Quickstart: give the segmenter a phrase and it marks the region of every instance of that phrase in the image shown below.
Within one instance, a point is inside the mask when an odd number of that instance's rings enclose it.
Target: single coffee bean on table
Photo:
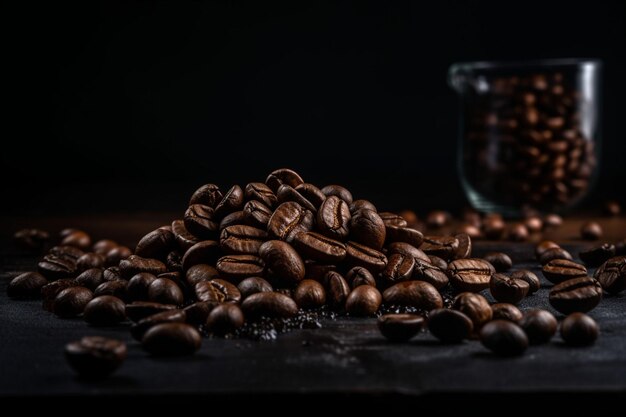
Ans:
[[[500,252],[489,252],[482,258],[487,262],[491,263],[497,272],[505,272],[512,268],[513,264],[512,260],[507,254]]]
[[[118,324],[126,319],[124,302],[120,299],[116,297],[108,295],[93,298],[86,306],[83,313],[85,321],[90,324],[96,326],[109,326]]]
[[[376,287],[365,285],[357,287],[351,291],[346,300],[346,304],[345,308],[348,314],[355,316],[373,316],[378,310],[382,302],[382,296]]]
[[[482,259],[474,258],[460,259],[452,261],[448,266],[448,275],[453,286],[461,291],[478,292],[489,287],[491,277],[495,272],[494,267],[488,262]]]
[[[618,294],[626,289],[626,256],[619,256],[610,259],[598,268],[595,273],[594,276],[600,283],[605,291],[611,294]]]
[[[7,294],[10,298],[17,299],[36,299],[41,298],[41,289],[48,284],[48,280],[44,276],[37,272],[26,272],[12,279],[7,287]]]
[[[496,273],[491,277],[490,286],[490,291],[492,295],[497,301],[506,303],[517,304],[529,293],[529,285],[525,280],[513,278],[503,274]]]
[[[428,319],[428,328],[431,333],[443,343],[459,343],[470,337],[473,332],[474,328],[472,320],[462,312],[455,310],[441,308],[430,311]]]
[[[202,343],[202,338],[199,332],[193,326],[183,323],[170,323],[158,324],[150,328],[145,334],[142,339],[142,348],[154,356],[181,356],[190,355],[196,352],[200,347]]]
[[[492,320],[506,320],[514,322],[519,324],[523,317],[523,313],[515,305],[507,303],[498,303],[491,305],[492,313]]]
[[[582,261],[588,266],[593,267],[597,267],[599,266],[611,258],[615,256],[615,245],[606,243],[605,244],[597,246],[592,247],[579,252],[579,256]]]
[[[207,316],[205,329],[212,333],[221,336],[234,332],[239,328],[243,326],[245,320],[243,313],[238,305],[230,303],[222,303],[213,308]]]
[[[482,295],[470,292],[466,292],[457,295],[453,301],[452,308],[463,313],[472,320],[475,330],[479,329],[486,323],[492,319],[492,310],[487,300]]]
[[[413,314],[387,314],[379,317],[377,322],[380,333],[392,342],[404,342],[409,340],[420,332],[424,325],[424,318],[421,316]]]
[[[600,284],[596,279],[589,277],[580,277],[559,283],[552,288],[549,294],[549,302],[556,310],[564,314],[569,314],[575,312],[588,312],[597,306],[602,298],[602,288]]]
[[[523,280],[528,283],[529,287],[528,291],[528,295],[532,294],[539,290],[541,286],[541,283],[539,279],[536,274],[531,271],[527,270],[519,270],[511,273],[510,275],[511,279]]]
[[[73,370],[80,376],[87,379],[99,379],[107,377],[120,367],[126,358],[127,354],[126,344],[119,340],[95,336],[89,336],[67,344],[65,348],[65,356],[68,363]]]
[[[596,322],[592,318],[585,314],[581,313],[572,313],[563,320],[561,324],[560,333],[565,343],[571,346],[588,346],[593,344],[599,336],[599,328]]]
[[[504,320],[493,320],[481,328],[480,333],[480,339],[483,345],[495,354],[499,356],[518,356],[524,353],[528,346],[529,342],[528,338],[520,326],[510,321]]]
[[[582,265],[572,261],[561,259],[554,259],[543,266],[542,270],[544,277],[554,284],[557,284],[570,279],[587,276],[587,269]]]
[[[556,332],[557,330],[558,323],[555,317],[548,311],[540,309],[534,309],[525,312],[519,324],[525,332],[531,344],[543,344],[549,342]]]

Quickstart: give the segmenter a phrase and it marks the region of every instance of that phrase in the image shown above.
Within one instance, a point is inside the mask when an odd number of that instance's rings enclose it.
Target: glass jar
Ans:
[[[559,211],[576,205],[590,190],[597,170],[600,140],[598,124],[601,62],[594,60],[580,60],[569,59],[521,63],[460,63],[452,65],[449,72],[449,84],[459,93],[461,106],[459,168],[463,187],[472,205],[482,211],[496,211],[508,216],[518,216],[524,208],[530,207],[543,211]]]

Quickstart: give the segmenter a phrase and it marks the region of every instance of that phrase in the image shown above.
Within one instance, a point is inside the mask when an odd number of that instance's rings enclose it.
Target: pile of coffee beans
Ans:
[[[145,234],[133,250],[110,240],[93,241],[85,231],[70,229],[61,231],[59,244],[50,248],[38,264],[37,272],[27,272],[14,278],[8,286],[8,295],[15,299],[43,298],[43,308],[62,318],[81,317],[91,326],[109,326],[129,323],[130,333],[149,354],[157,356],[191,355],[201,347],[203,337],[248,337],[267,340],[294,328],[321,328],[323,320],[342,316],[378,318],[379,331],[392,342],[405,342],[426,328],[444,344],[479,338],[487,348],[500,355],[519,355],[531,344],[546,343],[557,332],[557,319],[545,309],[522,312],[514,305],[540,288],[539,277],[528,269],[509,272],[514,264],[507,254],[493,251],[482,258],[473,258],[471,233],[424,234],[414,213],[379,212],[372,202],[354,198],[349,190],[336,184],[318,188],[288,168],[273,171],[264,182],[254,182],[225,190],[208,183],[194,192],[182,217]],[[585,267],[572,261],[572,256],[555,242],[544,241],[537,245],[536,254],[546,278],[554,284],[548,302],[560,313],[569,315],[561,329],[564,342],[576,345],[592,344],[599,332],[594,320],[583,314],[597,306],[604,292],[619,293],[626,288],[626,257],[620,256],[625,246],[603,245],[591,248],[580,258],[595,265],[603,264],[592,278]],[[126,348],[122,342],[101,338],[86,338],[68,345],[65,353],[72,367],[83,376],[102,377],[113,371],[124,360]],[[469,211],[463,219],[485,236],[502,237],[506,226],[499,215],[480,216]],[[442,210],[427,216],[431,231],[447,226],[451,216]],[[50,238],[42,232],[19,232],[38,248]],[[539,231],[547,219],[529,216],[521,227]],[[482,293],[487,290],[498,303],[491,305]]]

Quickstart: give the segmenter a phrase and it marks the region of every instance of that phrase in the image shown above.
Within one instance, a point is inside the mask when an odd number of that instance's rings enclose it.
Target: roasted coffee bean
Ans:
[[[245,223],[257,228],[261,229],[266,230],[270,219],[273,213],[271,209],[260,202],[255,200],[251,200],[246,203],[243,210],[243,215],[245,219]],[[222,231],[225,227],[221,227]]]
[[[603,289],[612,294],[618,294],[626,289],[626,256],[619,256],[610,259],[597,269],[594,276],[600,283]]]
[[[512,260],[507,254],[500,252],[489,252],[482,258],[487,262],[491,263],[497,272],[505,272],[512,268],[513,264]]]
[[[420,247],[424,241],[424,237],[422,233],[415,229],[408,227],[395,226],[391,225],[387,225],[385,229],[386,237],[386,241],[389,245],[394,242],[404,242],[410,244],[415,247]]]
[[[497,303],[492,305],[491,304],[492,314],[492,320],[507,320],[512,322],[517,323],[522,320],[523,316],[522,312],[518,309],[515,305],[507,303]]]
[[[247,213],[243,210],[239,210],[229,214],[222,219],[219,225],[219,229],[222,230],[230,226],[239,225],[252,225]]]
[[[588,346],[593,344],[597,338],[599,333],[599,328],[596,322],[592,318],[585,314],[581,313],[572,313],[563,320],[560,329],[560,333],[565,343],[571,346]]]
[[[256,319],[262,317],[290,318],[297,314],[298,308],[294,300],[287,296],[276,292],[259,292],[248,297],[242,302],[241,306],[246,318]]]
[[[48,252],[49,255],[53,255],[57,257],[76,262],[80,256],[84,255],[84,251],[76,247],[70,246],[53,246]]]
[[[144,258],[137,255],[131,255],[130,257],[120,262],[119,267],[121,278],[128,279],[140,272],[147,272],[156,275],[166,272],[167,269],[165,264],[159,260]]]
[[[139,341],[141,341],[147,331],[151,328],[159,324],[166,323],[184,323],[186,320],[186,314],[183,310],[175,309],[171,309],[154,314],[144,318],[132,325],[130,330],[132,337]]]
[[[492,319],[492,311],[490,305],[484,297],[478,294],[466,292],[456,296],[453,302],[452,308],[463,313],[471,319],[476,330],[481,328],[486,323]]]
[[[541,285],[539,279],[536,274],[531,271],[527,270],[519,270],[511,273],[510,276],[513,279],[522,280],[528,283],[529,287],[528,291],[528,295],[532,294],[539,290]]]
[[[611,258],[615,256],[615,245],[606,243],[605,244],[598,246],[593,247],[583,251],[579,252],[579,256],[582,261],[587,265],[591,267],[595,267],[599,266]]]
[[[400,216],[406,220],[409,225],[413,225],[417,224],[419,221],[417,214],[412,210],[406,209],[399,212]]]
[[[294,300],[299,307],[306,309],[317,308],[323,306],[326,301],[326,293],[323,286],[319,282],[308,279],[303,279],[298,285],[294,293]]]
[[[271,237],[290,242],[301,232],[307,232],[312,229],[314,221],[313,213],[294,202],[285,202],[278,206],[272,215],[268,223],[268,233]]]
[[[442,259],[436,256],[428,256],[430,263],[440,269],[445,271],[448,267],[448,263]]]
[[[464,223],[458,228],[457,232],[459,233],[466,234],[472,238],[473,239],[478,239],[482,238],[482,233],[479,227],[476,226],[472,224]]]
[[[137,274],[131,278],[128,282],[127,287],[127,298],[131,301],[144,301],[149,299],[149,286],[158,278],[154,275],[146,272]]]
[[[127,292],[127,281],[121,280],[114,281],[106,281],[99,285],[94,291],[94,296],[111,295],[119,298],[123,300],[128,301]]]
[[[76,261],[70,258],[62,257],[52,254],[47,254],[38,264],[38,271],[45,277],[50,280],[54,280],[73,277],[76,273]]]
[[[582,238],[588,240],[597,240],[601,238],[603,234],[602,227],[596,222],[591,221],[586,223],[581,226],[580,233]]]
[[[352,216],[350,222],[350,233],[353,240],[362,244],[378,250],[382,249],[386,236],[386,227],[382,219],[376,211],[368,209],[361,209],[355,212],[351,212]]]
[[[250,255],[229,255],[221,258],[217,261],[216,267],[220,275],[227,279],[237,282],[247,277],[263,275],[264,270],[264,263],[262,259],[256,256]]]
[[[321,191],[327,197],[335,196],[339,198],[349,205],[353,202],[353,197],[349,190],[342,186],[332,184],[334,185],[328,185],[322,188]]]
[[[454,258],[457,259],[462,259],[471,257],[472,249],[472,243],[471,238],[468,234],[462,233],[454,236],[455,239],[459,242],[458,247],[456,250]]]
[[[346,254],[345,263],[350,266],[360,266],[364,267],[373,273],[377,273],[383,270],[388,262],[386,256],[382,253],[373,249],[355,242],[349,241],[346,245],[347,254]]]
[[[545,240],[541,242],[535,247],[535,254],[537,258],[538,259],[542,258],[541,257],[547,250],[555,248],[560,248],[560,246],[556,243],[552,241],[546,240]]]
[[[563,221],[561,217],[562,216],[560,216],[556,214],[547,214],[543,219],[545,227],[554,228],[561,226]]]
[[[381,278],[388,283],[393,283],[408,280],[412,276],[415,265],[415,260],[413,257],[395,253],[391,255],[388,259],[387,265],[381,273]]]
[[[421,259],[415,258],[415,267],[413,271],[413,278],[419,280],[424,281],[432,285],[439,290],[445,287],[448,283],[449,279],[445,272],[438,267],[428,262]]]
[[[430,332],[443,343],[459,343],[468,338],[473,332],[473,323],[470,318],[460,311],[440,308],[430,311],[428,319],[428,327]]]
[[[186,228],[183,220],[176,220],[172,222],[172,232],[179,249],[184,252],[199,242],[199,239],[189,232]]]
[[[122,279],[119,268],[120,267],[114,266],[106,268],[103,272],[103,279],[105,282],[110,281],[122,280]]]
[[[187,250],[182,260],[182,266],[184,271],[187,271],[191,266],[199,264],[207,264],[214,265],[222,254],[218,241],[206,240],[208,241],[202,241],[197,243]]]
[[[344,309],[347,298],[350,293],[350,287],[342,275],[334,271],[330,271],[326,274],[325,281],[328,303],[333,309],[340,310]]]
[[[189,205],[200,204],[206,205],[214,208],[218,203],[222,200],[223,196],[218,186],[214,184],[205,184],[196,190],[191,197]]]
[[[584,266],[572,261],[560,259],[554,259],[542,267],[543,276],[551,282],[556,284],[574,278],[587,276],[587,270]]]
[[[102,268],[92,268],[86,270],[79,275],[76,279],[77,284],[85,287],[93,291],[101,284],[104,282],[104,276]]]
[[[105,260],[104,256],[92,252],[86,253],[77,259],[76,266],[77,272],[81,272],[91,268],[101,268],[104,266]]]
[[[456,252],[459,246],[459,242],[455,237],[441,236],[424,236],[423,242],[419,248],[428,255],[434,255],[442,258],[445,260],[453,259]]]
[[[273,288],[271,284],[263,278],[257,277],[250,277],[243,280],[239,283],[237,287],[241,294],[242,300],[253,294],[261,292],[272,292]]]
[[[507,303],[516,304],[524,298],[529,293],[529,284],[525,281],[520,279],[516,279],[505,275],[496,273],[497,274],[492,275],[490,282],[490,292],[497,301]]]
[[[106,377],[119,368],[124,361],[127,355],[127,348],[125,343],[121,341],[97,336],[84,337],[80,340],[69,343],[65,346],[65,356],[67,361],[70,366],[79,376],[89,379],[98,379]]]
[[[383,221],[386,226],[392,226],[407,227],[408,225],[407,221],[402,217],[396,213],[386,212],[380,212],[379,215]]]
[[[37,272],[26,272],[12,279],[7,287],[7,294],[10,298],[17,299],[37,299],[41,297],[42,288],[48,284],[47,280],[44,276]]]
[[[543,344],[549,342],[556,332],[558,323],[555,317],[549,311],[538,309],[534,309],[524,313],[523,317],[519,324],[525,332],[531,344]]]
[[[366,269],[358,266],[353,268],[348,271],[345,278],[349,285],[353,289],[361,285],[367,285],[376,286],[376,282],[374,276]]]
[[[197,298],[199,301],[210,302],[216,302],[220,303],[225,302],[239,302],[241,299],[241,294],[237,287],[230,283],[221,279],[216,279],[209,281],[204,281],[197,283],[194,290]]]
[[[524,225],[525,225],[527,230],[531,233],[536,233],[540,232],[543,228],[543,222],[541,218],[537,215],[532,215],[527,217],[524,221]]]
[[[92,291],[83,287],[68,287],[59,292],[55,298],[53,306],[53,312],[58,316],[64,318],[70,318],[75,317],[83,313],[85,307],[93,297]]]
[[[371,210],[377,212],[377,208],[374,204],[367,200],[361,199],[357,200],[354,200],[349,206],[350,212],[354,215],[357,211],[364,210]],[[382,216],[381,219],[382,221]]]
[[[185,278],[187,285],[192,288],[199,282],[204,281],[209,281],[215,279],[219,277],[219,273],[216,268],[206,264],[198,264],[189,268],[186,273]]]
[[[194,354],[200,348],[202,341],[201,336],[197,330],[190,325],[182,323],[163,323],[150,328],[143,337],[142,344],[143,349],[155,356],[182,356]]]
[[[69,279],[61,279],[56,281],[51,282],[45,285],[41,289],[41,293],[43,301],[43,309],[47,311],[53,311],[54,303],[57,295],[63,290],[67,288],[73,287],[78,285],[75,280]]]
[[[91,245],[91,237],[85,232],[81,230],[74,230],[63,237],[61,241],[61,245],[68,246],[72,246],[78,248],[82,250],[87,250]]]
[[[305,277],[305,266],[300,256],[290,244],[279,240],[271,240],[262,244],[259,249],[259,255],[265,263],[268,275],[278,282],[284,283],[288,285],[295,285]]]
[[[403,242],[394,242],[387,246],[387,252],[389,256],[395,253],[401,254],[407,256],[412,256],[416,261],[420,260],[424,262],[431,263],[431,258],[419,249],[407,243]]]
[[[529,232],[525,224],[521,223],[516,223],[510,227],[507,234],[509,240],[513,241],[520,242],[528,240]]]
[[[272,191],[276,192],[281,184],[286,184],[294,188],[298,187],[299,185],[304,183],[303,179],[294,171],[286,168],[282,168],[274,171],[266,178],[265,182],[269,187]]]
[[[448,275],[453,286],[459,290],[464,291],[478,292],[489,287],[491,277],[495,272],[494,267],[488,262],[482,259],[473,258],[467,259],[460,259],[452,261],[448,266]]]
[[[378,327],[382,335],[392,342],[405,342],[409,340],[420,332],[424,325],[424,318],[418,315],[410,314],[387,314],[379,317],[377,321]]]
[[[220,202],[215,206],[214,213],[214,219],[220,219],[233,212],[239,211],[243,208],[244,200],[244,195],[243,191],[240,186],[234,184],[224,196]]]
[[[497,355],[502,356],[519,356],[527,349],[529,341],[523,330],[516,324],[510,321],[502,320],[495,320],[486,324],[480,331],[480,338],[483,345]]]
[[[362,285],[352,290],[346,300],[346,305],[345,307],[348,314],[355,316],[372,316],[377,312],[382,302],[382,297],[380,293],[374,286]]]
[[[137,322],[147,317],[166,311],[175,310],[177,306],[171,305],[167,305],[158,303],[142,301],[135,301],[125,306],[125,314],[128,318],[134,322]]]
[[[320,233],[330,238],[337,240],[345,240],[348,236],[351,217],[348,204],[343,200],[337,196],[331,195],[321,205],[317,214],[317,228]]]
[[[131,249],[125,246],[118,246],[113,248],[106,254],[105,259],[105,266],[117,266],[121,260],[126,259],[132,255],[133,253]]]
[[[24,249],[34,251],[38,251],[43,248],[50,237],[49,233],[43,230],[32,228],[25,229],[18,230],[14,235],[14,240],[18,246]]]
[[[205,327],[211,333],[222,336],[234,332],[244,324],[244,316],[242,311],[238,305],[229,303],[223,303],[212,309],[207,318]]]
[[[143,258],[147,258],[165,260],[165,258],[170,251],[174,249],[175,245],[175,238],[173,232],[164,228],[159,228],[144,236],[139,242],[135,250],[135,254]]]
[[[167,255],[166,260],[166,264],[167,270],[171,272],[182,273],[183,269],[182,264],[182,258],[181,254],[177,251],[172,251]]]
[[[447,225],[451,218],[450,214],[444,211],[440,210],[434,210],[427,214],[426,223],[429,228],[437,229]]]
[[[277,201],[277,197],[271,189],[264,183],[255,182],[253,183],[249,183],[245,188],[244,195],[247,200],[255,200],[260,202],[270,208],[274,207]]]
[[[205,324],[208,316],[212,309],[216,307],[220,303],[212,302],[197,302],[187,306],[183,310],[186,316],[186,323],[196,325],[201,325]]]
[[[485,219],[483,223],[483,232],[485,236],[489,239],[498,239],[502,237],[506,228],[506,225],[502,218],[499,216],[488,215]]]
[[[326,195],[318,188],[312,184],[307,183],[303,183],[294,188],[299,194],[312,204],[315,210],[319,209],[319,208],[326,198]]]
[[[297,203],[304,208],[313,212],[317,211],[317,207],[314,205],[291,186],[282,183],[277,192],[277,198],[279,203],[283,203],[285,202],[292,201]]]
[[[98,241],[93,245],[93,252],[94,252],[101,255],[106,257],[107,254],[113,249],[118,247],[119,245],[118,243],[112,240],[108,239],[102,239]]]
[[[604,213],[609,216],[618,216],[621,212],[621,208],[620,204],[616,201],[612,200],[608,201],[606,201],[604,205]]]
[[[343,243],[314,232],[304,232],[297,235],[292,242],[294,247],[305,257],[314,260],[325,263],[333,263],[335,264],[340,262],[346,257],[346,247]]]
[[[434,286],[426,282],[418,281],[408,281],[398,283],[386,289],[383,293],[383,299],[385,303],[389,304],[405,306],[410,306],[427,311],[434,309],[443,307],[443,300],[440,294]]]
[[[187,231],[188,231],[196,237],[200,239],[214,239],[219,229],[219,224],[216,220],[214,212],[214,209],[209,206],[199,204],[195,204],[188,207],[184,214],[184,225]]]
[[[220,236],[220,246],[223,251],[228,254],[247,254],[254,255],[258,254],[260,246],[267,240],[267,233],[266,231],[249,226],[241,225],[237,225],[233,226],[230,226],[222,230]]]
[[[602,288],[599,282],[590,277],[580,277],[559,283],[552,288],[549,294],[549,302],[556,310],[564,314],[569,314],[575,312],[587,312],[596,307],[602,298]]]
[[[571,254],[567,251],[559,247],[555,248],[548,249],[539,257],[539,261],[543,266],[550,262],[554,260],[561,259],[571,261],[573,260]]]
[[[102,296],[93,298],[85,307],[84,312],[84,317],[86,322],[92,325],[99,326],[106,326],[115,325],[125,320],[125,303],[120,299],[113,296],[104,295]]]

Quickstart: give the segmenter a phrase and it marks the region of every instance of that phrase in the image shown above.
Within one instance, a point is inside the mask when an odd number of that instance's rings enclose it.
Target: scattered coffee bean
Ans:
[[[14,240],[18,246],[26,250],[35,251],[41,250],[50,239],[49,233],[43,230],[34,228],[28,228],[26,229],[22,229],[18,231],[14,234]]]
[[[357,316],[372,316],[377,312],[382,302],[382,297],[380,293],[375,287],[367,285],[364,285],[357,287],[351,291],[346,300],[346,310],[350,315]]]
[[[459,242],[455,237],[441,236],[424,236],[422,246],[418,245],[420,249],[428,255],[434,255],[442,258],[445,260],[453,259],[459,247]]]
[[[326,293],[323,286],[319,282],[308,279],[303,279],[298,285],[294,293],[294,300],[299,307],[306,309],[317,308],[323,306],[326,301]]]
[[[214,184],[205,184],[196,190],[190,198],[189,205],[200,204],[206,205],[214,208],[222,200],[223,196],[218,186]]]
[[[436,267],[443,271],[447,270],[448,266],[448,263],[442,259],[436,256],[432,255],[427,257],[429,258],[431,264]]]
[[[382,253],[373,249],[355,242],[349,241],[346,245],[346,256],[345,261],[350,266],[361,266],[373,273],[377,273],[383,270],[388,262],[386,256]]]
[[[158,228],[149,233],[142,238],[136,246],[135,253],[137,257],[164,260],[168,253],[174,248],[175,242],[175,237],[172,231],[165,228]]]
[[[72,246],[83,250],[87,250],[91,245],[91,238],[85,231],[73,229],[66,234],[62,235],[61,245],[68,246]]]
[[[427,214],[426,223],[429,228],[437,229],[447,225],[450,220],[450,214],[444,211],[438,210],[434,210]]]
[[[219,226],[213,208],[209,206],[200,204],[195,204],[188,207],[183,218],[185,228],[196,237],[202,239],[215,239]],[[171,237],[174,237],[173,232]]]
[[[176,309],[176,306],[172,305],[167,305],[158,303],[142,301],[135,301],[125,306],[125,314],[130,320],[134,322],[138,322],[143,319],[150,316],[155,315],[162,312]]]
[[[125,279],[129,279],[138,273],[143,272],[147,272],[156,275],[166,272],[167,268],[165,264],[159,260],[143,258],[137,255],[131,255],[130,257],[121,261],[119,265],[120,274]]]
[[[335,271],[329,271],[325,277],[325,282],[328,302],[331,307],[336,310],[343,310],[345,307],[346,300],[350,292],[350,288],[348,284],[341,274]]]
[[[476,330],[480,329],[483,325],[491,320],[493,314],[490,306],[486,299],[481,295],[469,292],[465,292],[457,295],[453,301],[452,308],[461,312],[470,318],[473,323],[475,331]]]
[[[263,230],[251,226],[241,225],[234,225],[222,229],[220,236],[220,246],[224,253],[231,254],[244,254],[257,255],[261,246],[267,239],[267,233]]]
[[[431,333],[437,338],[444,343],[459,343],[470,337],[474,329],[472,320],[460,311],[440,308],[434,310],[429,313],[428,323],[428,327]]]
[[[47,280],[44,276],[37,272],[26,272],[12,279],[7,287],[7,294],[10,298],[17,299],[37,299],[41,297],[42,288],[48,284]]]
[[[222,303],[212,309],[207,318],[206,323],[206,329],[214,334],[222,336],[234,332],[244,324],[244,317],[243,313],[238,305],[229,303]]]
[[[588,240],[597,240],[602,237],[603,233],[601,226],[596,222],[591,221],[586,223],[581,226],[580,233],[582,238]]]
[[[63,318],[72,318],[82,314],[86,306],[93,297],[93,292],[86,288],[74,286],[76,287],[69,287],[64,289],[58,293],[54,300],[53,310],[56,315]]]
[[[84,317],[86,322],[92,325],[99,326],[109,326],[118,324],[125,320],[125,305],[122,300],[113,296],[106,295],[94,298],[85,306],[84,313]]]
[[[618,294],[626,289],[626,256],[619,256],[610,259],[597,269],[594,276],[600,283],[603,289],[609,293],[614,294]]]
[[[480,331],[480,338],[483,345],[497,355],[502,356],[519,356],[527,349],[529,341],[523,330],[516,324],[510,321],[504,320],[495,320],[486,324]]]
[[[289,201],[278,206],[270,218],[267,226],[267,230],[270,237],[290,242],[301,232],[308,232],[313,228],[314,216],[312,212],[304,208],[297,203]]]
[[[174,220],[172,223],[172,233],[174,234],[174,238],[179,249],[186,252],[190,248],[199,242],[199,239],[190,233],[186,228],[183,220]]]
[[[243,280],[239,283],[237,287],[241,294],[242,300],[253,294],[261,292],[272,292],[273,288],[271,284],[263,278],[257,277],[250,277]]]
[[[544,220],[544,226],[550,228],[556,228],[561,226],[563,222],[562,217],[556,214],[548,214],[544,217],[543,222]]]
[[[277,201],[277,197],[274,193],[266,184],[258,182],[254,182],[246,185],[244,192],[244,195],[247,200],[255,200],[260,202],[270,208],[274,207]],[[290,187],[286,183],[285,186]]]
[[[528,217],[524,220],[524,224],[529,232],[532,233],[536,233],[540,232],[543,228],[543,222],[541,218],[537,215],[532,215]]]
[[[92,268],[86,270],[76,277],[76,281],[78,285],[86,287],[93,291],[101,284],[104,282],[104,271],[100,268]]]
[[[147,331],[142,339],[142,348],[154,356],[179,356],[190,355],[194,353],[200,348],[202,341],[201,336],[197,330],[189,324],[181,323],[162,323],[152,327]]]
[[[350,233],[354,241],[377,250],[382,248],[387,236],[386,233],[387,228],[382,219],[376,211],[367,209],[361,209],[353,213],[350,222]]]
[[[529,293],[529,285],[526,281],[507,276],[507,275],[497,273],[492,276],[490,282],[490,292],[497,301],[512,304],[516,304],[524,298]]]
[[[496,272],[505,272],[512,268],[513,264],[512,260],[507,254],[500,252],[489,252],[482,258],[486,261],[490,263],[494,267]]]
[[[396,284],[386,289],[383,293],[383,299],[385,303],[389,304],[414,307],[421,310],[428,311],[443,307],[443,300],[440,294],[434,286],[426,282],[420,281],[404,281]]]
[[[556,243],[552,241],[546,240],[539,242],[535,248],[535,254],[537,258],[538,259],[542,258],[541,257],[547,250],[555,248],[560,248],[560,246]]]
[[[328,185],[322,188],[321,192],[328,197],[336,196],[344,201],[349,205],[353,202],[353,197],[349,190],[342,186],[333,184],[332,185]]]
[[[526,241],[529,236],[529,232],[526,225],[522,223],[517,223],[512,225],[508,231],[508,239],[514,241],[519,242]]]
[[[596,307],[602,298],[602,288],[599,282],[590,277],[580,277],[559,283],[552,288],[549,294],[549,302],[556,310],[564,314],[569,314],[575,312],[587,312]]]
[[[549,311],[538,309],[534,309],[524,313],[523,317],[519,324],[525,332],[531,344],[543,344],[549,342],[556,332],[558,323],[555,317]]]
[[[305,233],[300,233],[293,239],[293,245],[304,257],[324,263],[340,263],[346,256],[346,247],[343,243],[314,232],[303,232]]]
[[[326,195],[318,188],[312,184],[307,183],[303,183],[294,188],[297,191],[315,207],[316,211],[326,199]],[[371,206],[375,211],[376,209],[372,204]],[[362,202],[366,200],[360,200]],[[360,206],[363,203],[359,203]]]
[[[415,265],[415,261],[413,257],[395,253],[388,258],[388,262],[385,268],[381,273],[381,278],[388,283],[393,283],[407,280],[412,276]]]
[[[461,291],[465,291],[478,292],[489,287],[490,280],[492,275],[495,271],[494,267],[488,262],[482,259],[472,258],[467,259],[460,259],[452,261],[448,266],[448,275],[453,286]]]
[[[554,259],[543,266],[542,271],[544,276],[551,282],[557,284],[570,279],[587,276],[587,270],[584,266],[572,261],[561,259]]]
[[[422,316],[411,314],[387,314],[379,317],[377,321],[379,329],[382,335],[392,342],[404,342],[409,340],[420,332],[424,325],[424,320]]]
[[[108,251],[105,257],[105,266],[115,266],[119,265],[120,261],[129,257],[133,254],[129,247],[123,246],[118,246]]]
[[[71,368],[83,378],[94,379],[104,378],[112,373],[121,366],[125,359],[127,354],[126,344],[118,340],[95,336],[90,336],[67,344],[65,348],[65,356]]]
[[[146,332],[151,328],[159,324],[166,323],[184,323],[186,320],[186,314],[183,310],[175,309],[170,309],[151,315],[140,320],[131,326],[131,334],[136,340],[141,341]]]
[[[462,233],[454,236],[459,243],[458,247],[455,254],[455,259],[471,258],[472,249],[472,243],[471,238],[468,234]],[[447,269],[442,266],[438,265],[441,269]],[[432,263],[432,257],[431,260]]]
[[[288,296],[275,292],[260,292],[249,296],[242,302],[241,306],[246,318],[256,319],[262,317],[290,318],[296,315],[298,310],[297,304]]]
[[[571,261],[574,259],[569,252],[559,247],[555,248],[548,249],[540,256],[539,261],[541,265],[545,265],[551,261],[559,259]]]
[[[514,279],[522,280],[528,283],[529,287],[528,292],[528,296],[534,293],[540,289],[541,285],[540,281],[536,274],[531,271],[527,270],[519,270],[511,273],[510,276],[513,280]]]
[[[618,216],[621,212],[621,207],[619,203],[617,201],[611,200],[612,201],[607,201],[604,206],[604,212],[609,216]]]
[[[387,227],[388,226],[399,226],[404,227],[408,226],[408,224],[406,220],[399,215],[394,213],[388,212],[378,212],[379,215]]]
[[[366,269],[362,267],[357,266],[349,270],[346,275],[346,280],[349,284],[352,289],[353,289],[361,285],[367,285],[376,286],[376,282],[374,276]]]
[[[264,230],[266,230],[271,216],[273,212],[271,209],[260,202],[255,200],[251,200],[246,203],[243,210],[243,215],[245,219],[245,223],[249,223],[251,226]],[[224,221],[220,225],[220,229],[224,229],[227,227]],[[226,220],[227,218],[223,219]]]
[[[49,280],[54,280],[74,277],[76,272],[76,261],[70,258],[60,256],[52,254],[47,254],[38,264],[38,272]]]
[[[214,308],[220,304],[216,302],[203,302],[199,301],[194,303],[187,306],[183,310],[186,317],[186,323],[194,325],[202,325],[206,323],[209,314]]]
[[[518,309],[515,305],[507,303],[496,303],[491,306],[492,312],[492,320],[506,320],[518,323],[522,320],[523,316],[522,312]]]
[[[183,293],[179,286],[173,281],[167,278],[158,278],[151,283],[148,288],[148,298],[150,301],[164,304],[168,304],[179,305],[183,303],[184,299]]]
[[[579,252],[579,256],[582,261],[587,265],[591,267],[595,267],[599,266],[611,258],[615,256],[615,245],[606,243],[599,246],[595,246],[591,248]]]
[[[259,255],[265,263],[268,276],[272,277],[275,282],[283,283],[287,285],[294,285],[301,281],[305,275],[305,265],[297,251],[288,243],[278,240],[269,240],[261,245],[259,249]]]
[[[244,195],[243,191],[239,185],[235,185],[229,189],[222,199],[215,207],[213,215],[215,216],[215,219],[220,219],[231,213],[236,211],[240,211],[243,207],[244,199]]]
[[[99,285],[94,291],[94,296],[111,295],[119,298],[125,301],[128,301],[127,292],[127,281],[119,280],[113,281],[106,281]]]
[[[561,324],[560,333],[565,343],[571,346],[588,346],[593,344],[597,339],[599,332],[599,328],[596,322],[592,318],[585,314],[581,313],[572,313],[565,318]]]
[[[182,259],[182,267],[184,271],[186,271],[193,266],[199,264],[204,264],[215,265],[219,257],[223,254],[217,241],[207,240],[206,241],[202,241],[195,244],[186,251]],[[144,271],[148,273],[152,271]]]
[[[61,279],[56,281],[51,282],[45,285],[41,289],[41,293],[43,301],[43,309],[47,311],[53,311],[54,303],[57,295],[63,290],[67,288],[73,287],[78,285],[75,280],[69,279]]]

